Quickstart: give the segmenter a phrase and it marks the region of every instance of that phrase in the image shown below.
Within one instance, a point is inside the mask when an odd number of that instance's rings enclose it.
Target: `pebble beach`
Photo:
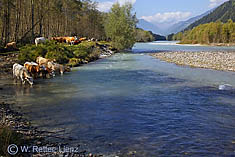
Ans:
[[[189,67],[202,68],[211,69],[223,71],[235,71],[235,52],[162,52],[158,53],[155,53],[150,55],[163,61],[164,61],[177,64],[178,65],[191,66]]]

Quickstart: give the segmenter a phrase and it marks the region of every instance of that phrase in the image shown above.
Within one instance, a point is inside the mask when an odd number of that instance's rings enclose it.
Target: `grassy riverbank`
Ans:
[[[28,61],[35,61],[38,56],[41,56],[50,59],[55,59],[58,63],[70,66],[70,67],[74,67],[94,61],[100,58],[106,57],[109,56],[117,51],[116,49],[112,48],[111,44],[108,42],[102,41],[98,42],[86,41],[83,42],[78,45],[70,45],[63,43],[65,44],[56,44],[56,43],[52,41],[42,44],[40,44],[37,46],[30,44],[20,47],[18,51],[2,52],[0,50],[0,74],[11,74],[12,72],[12,66],[14,63],[18,63],[23,64]]]
[[[152,54],[152,56],[164,61],[171,62],[169,63],[174,63],[178,65],[182,65],[199,68],[204,68],[217,70],[226,71],[235,71],[235,52],[160,52],[162,53],[158,53]]]

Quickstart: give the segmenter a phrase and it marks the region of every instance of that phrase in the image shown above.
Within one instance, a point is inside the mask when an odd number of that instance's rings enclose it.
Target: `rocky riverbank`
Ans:
[[[53,137],[53,134],[57,134],[54,132],[42,131],[37,129],[36,127],[31,126],[30,122],[25,118],[23,114],[12,109],[12,105],[4,102],[0,102],[0,144],[1,146],[0,151],[0,155],[8,156],[10,154],[7,150],[9,145],[16,144],[20,149],[20,146],[27,146],[31,152],[24,153],[19,150],[16,155],[21,156],[31,156],[35,157],[48,156],[58,156],[89,157],[97,157],[103,155],[96,155],[81,149],[79,144],[75,147],[71,147],[75,150],[68,150],[71,149],[68,143],[62,143],[50,141],[45,140],[49,137],[52,138],[64,138],[62,137]],[[40,152],[36,152],[39,150],[35,149],[36,153],[31,151],[33,146],[44,149]],[[56,149],[50,152],[48,148],[54,148]],[[67,140],[73,140],[72,138]],[[60,150],[55,148],[61,148]],[[66,148],[67,150],[63,149]]]
[[[204,68],[217,70],[226,71],[235,71],[235,52],[163,52],[159,53],[151,54],[151,56],[155,57],[163,61],[168,61],[166,62],[174,63],[178,65],[182,65],[199,68]]]

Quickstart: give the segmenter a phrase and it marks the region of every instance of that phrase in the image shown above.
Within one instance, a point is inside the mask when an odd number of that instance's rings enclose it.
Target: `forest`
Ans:
[[[48,38],[62,36],[73,36],[91,38],[100,40],[111,41],[115,48],[120,49],[131,48],[135,43],[138,30],[136,28],[137,19],[132,9],[132,5],[127,3],[125,5],[115,4],[112,8],[109,13],[104,13],[97,10],[97,3],[90,0],[0,0],[0,47],[4,47],[8,43],[13,41],[17,43],[17,45],[33,44],[36,37],[40,37],[42,36]],[[145,34],[138,34],[141,35],[145,36]]]
[[[227,23],[222,23],[221,21],[213,22],[205,24],[202,24],[196,27],[191,30],[188,30],[184,32],[180,32],[176,34],[173,36],[173,40],[179,40],[184,44],[202,44],[221,43],[235,43],[235,24],[231,19],[226,22]]]
[[[89,38],[104,39],[105,37],[105,33],[103,23],[105,14],[100,12],[96,8],[97,4],[89,0],[26,0],[0,0],[0,45],[4,45],[9,42],[14,41],[18,43],[33,43],[35,37],[43,36],[48,38],[55,36],[72,36],[77,35],[79,38],[84,36]]]

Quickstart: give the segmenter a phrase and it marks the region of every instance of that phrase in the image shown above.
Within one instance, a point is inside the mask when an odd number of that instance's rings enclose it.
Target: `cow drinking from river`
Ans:
[[[23,66],[17,63],[16,62],[13,66],[13,78],[20,79],[21,79],[21,80],[24,85],[26,81],[32,86],[33,84],[33,79],[29,74],[26,68]]]

